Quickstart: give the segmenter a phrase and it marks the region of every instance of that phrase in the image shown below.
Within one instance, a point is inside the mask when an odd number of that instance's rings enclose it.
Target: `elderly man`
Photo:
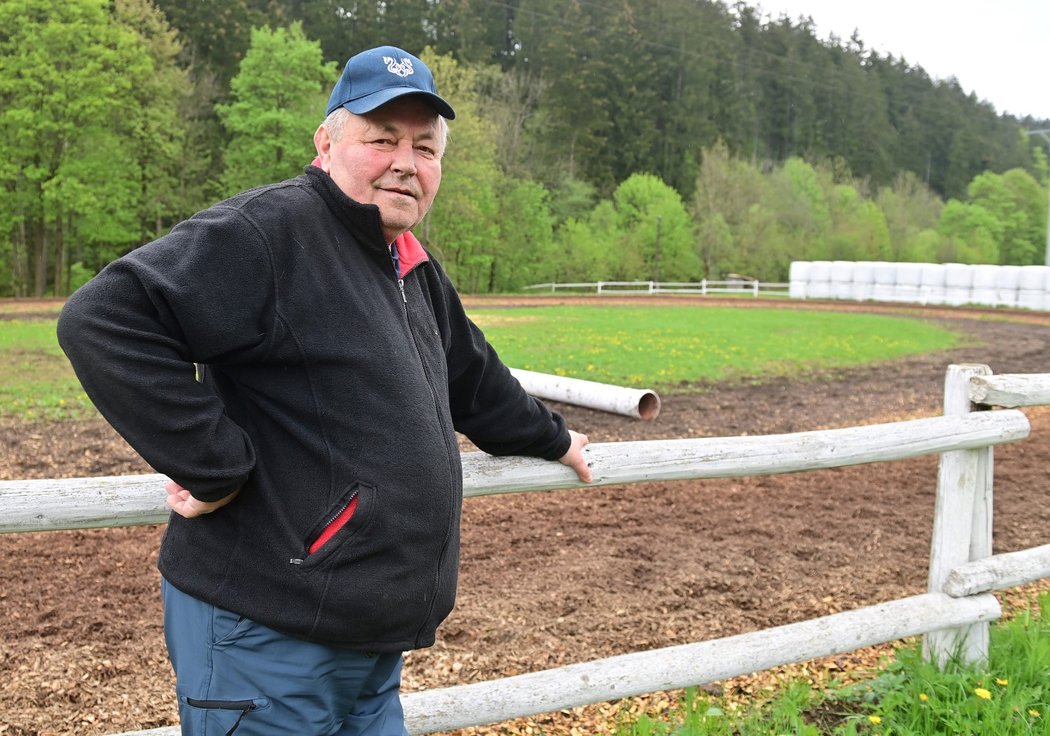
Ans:
[[[170,478],[168,502],[173,511],[160,552],[167,647],[174,667],[184,735],[398,735],[406,733],[399,697],[402,651],[432,645],[436,629],[453,607],[457,580],[462,479],[455,431],[461,431],[487,452],[558,459],[590,481],[582,449],[588,440],[523,391],[465,313],[446,273],[409,232],[429,211],[440,184],[447,126],[455,111],[437,94],[430,71],[418,58],[391,46],[352,56],[331,95],[327,117],[314,136],[318,159],[295,179],[248,191],[200,212],[161,238],[112,263],[70,299],[59,322],[59,338],[86,390],[106,418],[153,467]]]

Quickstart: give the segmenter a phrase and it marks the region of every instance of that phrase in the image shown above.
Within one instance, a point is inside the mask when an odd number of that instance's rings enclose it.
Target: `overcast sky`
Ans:
[[[775,19],[782,14],[796,20],[802,15],[813,18],[817,36],[825,41],[832,32],[847,41],[855,28],[867,48],[905,58],[909,64],[920,66],[934,79],[956,78],[963,89],[992,104],[999,113],[1007,112],[1018,117],[1029,115],[1050,120],[1050,0],[756,0],[748,3]]]

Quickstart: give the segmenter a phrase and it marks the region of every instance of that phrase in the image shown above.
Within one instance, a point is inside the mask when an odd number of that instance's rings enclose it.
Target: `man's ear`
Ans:
[[[332,141],[330,136],[324,125],[320,125],[316,130],[313,138],[319,161],[316,165],[328,174],[330,170],[331,162],[330,152]]]

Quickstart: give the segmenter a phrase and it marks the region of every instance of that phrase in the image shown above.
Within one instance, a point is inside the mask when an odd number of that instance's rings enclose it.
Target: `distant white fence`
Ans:
[[[623,281],[574,282],[537,284],[523,287],[527,290],[534,290],[555,292],[560,291],[593,291],[598,294],[702,294],[734,294],[754,296],[787,296],[789,292],[789,283],[762,282],[745,278],[717,281],[704,279],[698,282]]]
[[[971,411],[976,405],[1014,407],[1050,404],[1050,374],[993,376],[988,366],[950,366],[946,375],[944,416],[884,424],[777,435],[594,444],[585,449],[595,477],[593,486],[582,486],[569,467],[530,458],[495,458],[479,453],[463,454],[465,496],[600,486],[646,481],[771,475],[902,459],[937,453],[941,454],[927,593],[797,623],[732,637],[634,653],[491,681],[403,695],[410,734],[452,730],[653,692],[696,685],[925,633],[926,655],[942,663],[955,652],[968,662],[987,657],[988,622],[1000,616],[999,603],[989,592],[1050,576],[1050,545],[992,557],[992,446],[1025,438],[1031,430],[1026,416],[1015,408],[992,412]],[[0,533],[159,523],[167,520],[160,475],[0,482]],[[137,736],[178,736],[178,727],[133,732]]]
[[[937,264],[932,263],[827,261],[794,261],[789,268],[789,296],[799,299],[831,299],[913,303],[925,305],[977,305],[997,307],[1012,307],[1050,311],[1050,266],[972,265],[952,263]]]

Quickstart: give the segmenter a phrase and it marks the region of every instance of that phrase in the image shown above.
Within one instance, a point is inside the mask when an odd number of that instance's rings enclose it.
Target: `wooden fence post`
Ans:
[[[993,463],[992,446],[974,449],[944,452],[940,459],[934,521],[931,545],[928,591],[941,593],[951,569],[965,563],[990,556],[992,552],[992,483]],[[987,660],[989,628],[985,622],[962,627],[939,630],[926,635],[924,641],[924,656],[942,668],[956,655],[962,663],[979,663]],[[949,365],[945,380],[944,415],[961,415],[971,412],[970,383],[971,377],[991,375],[991,370],[986,364]]]

